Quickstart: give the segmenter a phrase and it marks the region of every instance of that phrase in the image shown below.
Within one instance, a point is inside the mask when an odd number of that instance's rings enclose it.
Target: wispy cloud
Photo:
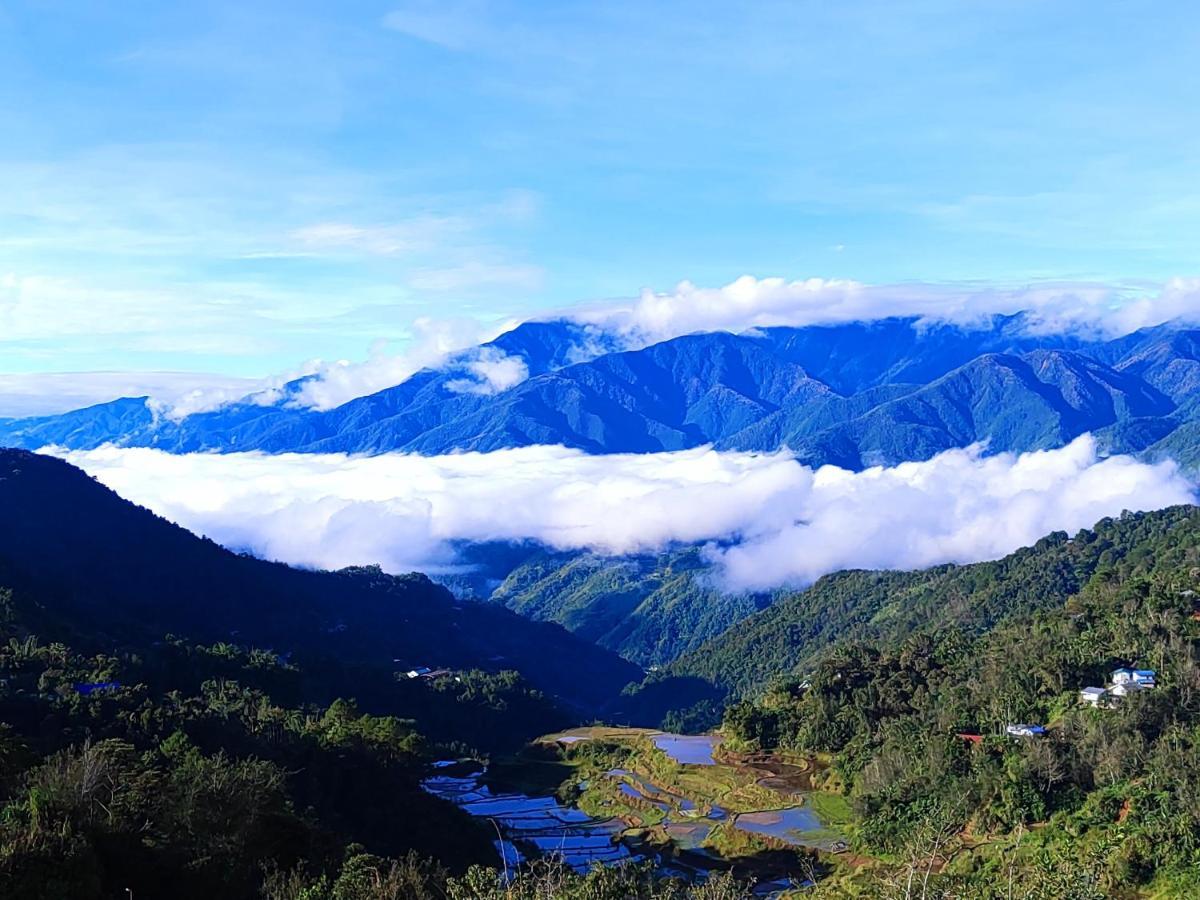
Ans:
[[[429,2],[425,0],[400,6],[385,15],[383,23],[386,28],[409,37],[455,51],[461,51],[478,45],[490,33],[485,22],[486,6],[478,2]]]
[[[379,256],[399,256],[426,253],[435,248],[450,234],[460,234],[468,228],[462,219],[451,217],[422,216],[402,223],[390,225],[360,225],[344,222],[325,222],[306,226],[293,230],[288,236],[308,252],[357,252]]]
[[[1194,501],[1194,487],[1169,463],[1150,465],[1125,457],[1099,458],[1092,438],[1082,437],[1064,449],[1018,455],[983,456],[978,448],[949,451],[928,461],[854,473],[829,467],[814,471],[781,454],[720,453],[705,449],[665,454],[593,456],[555,446],[430,457],[402,454],[362,457],[292,454],[172,455],[153,450],[112,448],[60,454],[126,497],[223,544],[295,564],[330,567],[377,562],[390,571],[437,570],[457,564],[451,547],[454,541],[534,540],[559,549],[590,549],[617,554],[661,548],[677,542],[726,541],[709,553],[726,586],[737,589],[806,584],[825,573],[848,567],[910,568],[999,557],[1054,530],[1074,531],[1125,509],[1150,509]]]
[[[747,275],[719,288],[705,288],[686,281],[665,292],[646,290],[633,301],[616,300],[566,311],[571,317],[626,336],[631,344],[648,343],[698,331],[743,331],[758,327],[823,325],[858,321],[867,322],[898,316],[973,326],[999,314],[1027,313],[1027,328],[1042,333],[1085,333],[1100,337],[1114,337],[1175,319],[1200,322],[1200,279],[1176,278],[1154,290],[1122,288],[1100,283],[1051,283],[1014,287],[1000,287],[975,284],[933,283],[869,284],[852,280],[813,278],[790,281],[779,277],[759,278]]]

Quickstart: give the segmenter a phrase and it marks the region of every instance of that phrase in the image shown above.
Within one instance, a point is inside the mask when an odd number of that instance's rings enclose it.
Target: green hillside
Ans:
[[[909,576],[908,585],[925,583],[926,625],[909,634],[869,625],[820,654],[810,639],[771,644],[790,653],[783,666],[800,666],[805,676],[751,689],[751,673],[761,671],[758,656],[741,666],[755,641],[715,641],[713,671],[755,698],[734,704],[726,712],[723,729],[738,744],[829,755],[830,783],[840,786],[861,817],[853,845],[882,862],[822,890],[832,897],[863,887],[868,896],[888,896],[886,885],[919,878],[924,896],[983,897],[1193,897],[1200,880],[1200,667],[1200,622],[1195,618],[1200,587],[1200,512],[1189,507],[1107,521],[1069,543],[1058,539],[1025,554],[1024,565],[1000,564]],[[1125,665],[1155,670],[1156,685],[1092,708],[1078,694],[1083,687],[1108,685],[1112,671]],[[1038,559],[1052,567],[1066,558],[1087,578],[1073,597],[1037,591],[1055,581],[1035,577]],[[963,615],[1000,591],[1019,602],[987,629],[989,613]],[[1044,726],[1042,733],[1011,735],[1005,729],[1016,724]],[[771,637],[761,620],[747,627],[765,640]],[[962,593],[970,575],[977,579],[973,593]],[[778,626],[781,606],[769,614]]]
[[[671,675],[702,677],[740,697],[761,693],[774,676],[807,670],[836,643],[854,639],[892,644],[922,630],[933,634],[948,628],[975,635],[1002,621],[1040,611],[1056,609],[1090,583],[1161,569],[1171,570],[1200,543],[1200,508],[1181,507],[1105,520],[1071,538],[1059,532],[1000,560],[962,566],[946,565],[916,572],[851,571],[826,576],[809,589],[785,597],[672,664]]]
[[[528,618],[560,624],[578,636],[644,666],[664,664],[695,648],[770,603],[770,594],[726,594],[708,582],[711,571],[706,568],[699,549],[691,548],[657,556],[605,557],[593,554],[538,553],[514,569],[490,597]]]

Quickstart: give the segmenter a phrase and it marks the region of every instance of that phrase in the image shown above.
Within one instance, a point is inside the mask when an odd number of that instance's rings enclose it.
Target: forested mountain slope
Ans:
[[[980,634],[1001,622],[1060,607],[1085,587],[1095,590],[1118,575],[1163,569],[1186,571],[1186,564],[1200,553],[1200,508],[1189,506],[1107,519],[1073,537],[1059,532],[997,561],[960,566],[948,565],[915,572],[849,571],[826,576],[807,590],[786,596],[683,657],[669,668],[674,675],[702,678],[737,696],[752,696],[765,690],[773,678],[786,673],[804,673],[835,645],[851,641],[871,641],[891,646],[915,634],[951,630]]]
[[[389,576],[372,569],[332,573],[303,571],[234,554],[129,503],[67,463],[48,457],[12,450],[0,453],[0,584],[38,599],[41,632],[87,648],[104,649],[106,642],[135,636],[152,640],[172,631],[202,641],[229,640],[286,652],[404,668],[420,666],[519,670],[533,682],[569,700],[589,706],[601,704],[642,673],[639,668],[552,625],[532,622],[496,605],[457,602],[449,592],[420,575]]]
[[[857,885],[871,896],[892,896],[885,886],[921,883],[928,897],[1192,898],[1200,881],[1195,839],[1200,830],[1200,511],[1179,508],[1103,522],[1068,542],[1062,535],[1000,563],[913,575],[855,597],[868,575],[853,575],[770,610],[735,636],[718,641],[690,660],[692,669],[705,669],[754,699],[728,708],[723,727],[730,740],[744,746],[826,754],[833,764],[826,778],[849,795],[862,818],[852,841],[859,850],[888,860]],[[839,642],[821,653],[805,618],[839,609],[832,601],[840,592],[843,610],[861,608]],[[1152,671],[1151,686],[1120,692],[1111,689],[1115,671],[1125,667]],[[803,675],[766,684],[765,660],[774,655]],[[906,602],[919,610],[907,627],[896,627],[895,615]],[[1080,697],[1081,688],[1110,688],[1095,706]]]
[[[712,580],[712,573],[697,547],[652,556],[606,557],[588,553],[538,552],[515,567],[489,597],[530,619],[556,622],[583,638],[644,666],[666,664],[770,603],[773,594],[725,593]]]

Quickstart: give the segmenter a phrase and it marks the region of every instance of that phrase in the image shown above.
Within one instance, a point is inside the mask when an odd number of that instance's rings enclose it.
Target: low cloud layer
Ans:
[[[617,301],[573,311],[570,316],[626,337],[631,344],[649,343],[699,331],[743,331],[758,327],[814,325],[877,320],[889,317],[915,317],[970,326],[997,314],[1027,313],[1031,331],[1049,333],[1073,332],[1099,337],[1115,337],[1181,317],[1200,323],[1200,279],[1174,279],[1155,289],[1130,290],[1097,283],[1051,284],[1014,288],[929,284],[869,285],[858,281],[815,278],[798,280],[744,276],[720,288],[706,288],[684,281],[668,292],[643,291],[635,301]]]
[[[615,554],[658,549],[677,542],[712,542],[708,552],[728,589],[757,589],[806,584],[829,572],[854,567],[905,569],[997,558],[1056,530],[1075,531],[1126,509],[1146,510],[1195,501],[1194,486],[1170,463],[1150,465],[1126,457],[1098,458],[1093,440],[1086,436],[1057,451],[983,456],[978,447],[946,452],[929,461],[854,473],[830,467],[814,471],[781,454],[721,453],[705,449],[660,454],[592,456],[557,446],[427,457],[397,453],[372,457],[292,454],[172,455],[149,449],[102,448],[94,451],[58,453],[128,498],[224,545],[295,564],[332,568],[378,562],[388,571],[445,571],[455,566],[452,541],[535,540],[557,549],[592,549]]]

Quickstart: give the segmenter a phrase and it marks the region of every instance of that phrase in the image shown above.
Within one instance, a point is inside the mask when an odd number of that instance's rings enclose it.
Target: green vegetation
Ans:
[[[587,739],[554,751],[524,743],[589,715],[556,702],[535,685],[564,681],[577,704],[605,702],[629,666],[551,626],[525,623],[494,605],[462,608],[421,577],[392,578],[379,572],[305,573],[234,556],[129,506],[53,460],[0,453],[0,497],[5,509],[41,513],[0,517],[0,596],[0,896],[17,900],[98,900],[120,896],[300,900],[743,897],[746,890],[722,875],[702,887],[656,878],[642,865],[581,875],[538,862],[509,884],[497,869],[491,826],[420,789],[431,760],[448,755],[493,759],[486,778],[497,789],[568,795],[592,815],[620,815],[643,846],[670,855],[683,846],[713,851],[751,872],[818,875],[811,897],[1080,898],[1195,897],[1200,871],[1200,510],[1184,508],[1107,520],[1073,538],[1057,534],[998,562],[909,573],[844,573],[776,603],[618,699],[629,717],[663,707],[682,731],[724,718],[717,765],[681,765],[654,745],[651,731],[598,726],[575,731]],[[1108,708],[1083,707],[1077,693],[1125,664],[1157,670],[1157,684]],[[789,810],[817,814],[787,833],[831,852],[844,835],[849,853],[813,852],[734,827],[734,815]],[[400,672],[433,644],[455,671],[412,680]],[[496,654],[530,666],[540,679],[531,683],[513,671],[481,671]],[[1041,737],[1009,737],[1006,724],[1045,724]]]
[[[688,884],[680,880],[656,877],[650,865],[628,865],[615,868],[596,867],[584,875],[552,862],[533,864],[509,885],[495,868],[474,867],[460,878],[449,877],[445,871],[413,857],[398,862],[364,855],[351,858],[335,879],[323,877],[311,881],[299,873],[288,873],[273,879],[265,896],[266,900],[751,900],[751,890],[728,874],[716,874],[704,884]]]
[[[295,660],[303,671],[333,659],[346,676],[326,703],[340,694],[362,699],[358,668],[515,669],[536,686],[588,712],[597,712],[642,672],[637,667],[550,624],[531,622],[495,604],[461,602],[420,574],[391,576],[372,566],[334,572],[304,571],[229,552],[124,500],[62,460],[0,448],[0,581],[26,600],[26,623],[44,639],[64,642],[80,652],[105,653],[119,645],[146,646],[170,632],[207,645],[225,641],[272,649]]]
[[[705,582],[709,572],[697,547],[652,556],[606,557],[588,553],[536,553],[512,570],[490,598],[529,618],[558,623],[580,637],[644,666],[665,664],[727,630],[732,625],[766,606],[772,598],[769,594],[726,594]]]
[[[269,871],[295,869],[335,875],[346,858],[363,851],[403,856],[413,850],[455,869],[495,860],[490,834],[479,823],[419,789],[431,754],[453,748],[501,749],[522,744],[527,728],[562,722],[561,713],[513,673],[464,672],[431,681],[394,678],[392,671],[356,670],[355,678],[377,708],[368,713],[351,700],[324,701],[324,685],[344,682],[348,674],[332,660],[302,668],[271,653],[226,643],[204,646],[173,638],[102,654],[81,654],[65,644],[44,640],[26,624],[39,607],[0,590],[0,727],[0,897],[98,899],[131,888],[136,896],[256,897]],[[420,733],[427,720],[436,740]]]
[[[1176,548],[1194,544],[1200,537],[1200,511],[1188,507],[1106,520],[1073,538],[1057,532],[1000,560],[962,566],[946,565],[916,572],[849,571],[821,578],[811,589],[788,596],[672,665],[670,674],[700,677],[729,690],[736,698],[760,693],[771,679],[785,672],[804,672],[834,645],[854,640],[893,644],[914,633],[953,629],[968,635],[981,633],[1002,621],[1060,607],[1094,578],[1105,578],[1118,569],[1150,565],[1166,544]]]
[[[1053,897],[1193,896],[1200,879],[1200,622],[1193,618],[1200,582],[1200,511],[1178,509],[1106,522],[1070,541],[1058,536],[1000,563],[895,577],[931,614],[941,602],[947,613],[930,616],[905,637],[879,626],[879,610],[895,611],[870,601],[874,625],[850,631],[873,639],[840,641],[818,654],[796,629],[773,645],[792,647],[793,658],[810,660],[803,677],[778,680],[727,710],[723,727],[743,745],[832,754],[826,784],[841,786],[861,819],[853,830],[855,849],[883,861],[862,873],[823,886],[823,892],[856,890],[882,896],[917,873],[922,896]],[[1078,690],[1103,683],[1109,670],[1130,663],[1158,670],[1158,687],[1133,694],[1108,710],[1080,706]],[[1003,733],[1012,722],[1046,724],[1042,737],[1014,738]],[[1083,582],[1073,597],[1038,588],[1078,580]],[[1012,597],[1006,613],[996,598]]]

